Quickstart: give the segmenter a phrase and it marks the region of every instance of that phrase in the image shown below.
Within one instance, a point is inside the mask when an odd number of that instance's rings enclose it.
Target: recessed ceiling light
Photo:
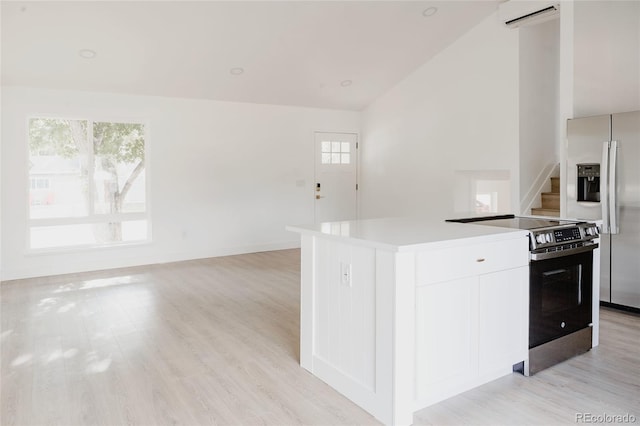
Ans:
[[[240,75],[244,73],[244,69],[241,67],[235,67],[230,69],[230,73],[233,75]]]
[[[352,80],[344,80],[339,84],[343,87],[346,87],[351,85],[352,84]]]
[[[436,14],[438,10],[438,8],[433,6],[424,10],[422,14],[426,17],[430,17]]]
[[[88,49],[80,49],[78,53],[82,58],[87,59],[91,59],[95,58],[96,54],[96,52],[92,50]]]

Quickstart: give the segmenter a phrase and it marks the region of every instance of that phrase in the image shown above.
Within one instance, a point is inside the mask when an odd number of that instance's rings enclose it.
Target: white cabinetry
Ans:
[[[528,284],[528,242],[526,232],[460,224],[389,219],[340,223],[339,234],[326,224],[289,228],[302,234],[300,364],[386,424],[411,424],[416,410],[511,372],[513,364],[527,359]]]
[[[318,254],[316,270],[319,285],[314,287],[313,351],[315,367],[322,369],[331,366],[348,376],[354,386],[367,393],[375,391],[375,352],[376,346],[375,325],[375,252],[374,248],[351,246],[346,244],[321,240],[317,240],[316,249]]]
[[[528,319],[528,272],[526,252],[522,253],[522,241],[514,240],[505,242],[478,245],[419,253],[416,268],[421,280],[417,282],[416,293],[416,409],[426,406],[511,372],[511,366],[526,359],[527,355]]]
[[[479,379],[505,374],[505,366],[512,365],[524,360],[528,357],[528,316],[529,308],[528,267],[520,267],[513,269],[479,276],[478,309],[478,349]]]
[[[478,283],[475,277],[454,280],[430,284],[416,288],[416,405],[420,407],[429,405],[468,388],[466,384],[470,377],[478,376],[478,335],[477,328],[478,306]]]

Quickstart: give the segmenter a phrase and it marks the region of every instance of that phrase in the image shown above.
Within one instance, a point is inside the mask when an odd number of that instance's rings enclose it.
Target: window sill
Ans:
[[[106,251],[127,248],[125,249],[152,245],[153,241],[151,239],[138,241],[126,242],[114,244],[94,245],[70,246],[55,248],[29,249],[25,250],[25,257],[37,256],[60,255],[65,254],[93,252]]]

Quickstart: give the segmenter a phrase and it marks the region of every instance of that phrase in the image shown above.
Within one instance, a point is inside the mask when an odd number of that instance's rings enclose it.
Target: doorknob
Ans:
[[[318,199],[324,198],[324,196],[318,195],[317,194],[315,198]]]

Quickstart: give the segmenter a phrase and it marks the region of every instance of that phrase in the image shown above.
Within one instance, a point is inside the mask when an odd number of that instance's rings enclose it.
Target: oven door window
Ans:
[[[593,256],[592,251],[553,259],[531,262],[530,267],[530,331],[529,342],[531,348],[586,327],[591,323],[592,295],[592,268]]]
[[[581,287],[583,271],[583,264],[578,264],[565,267],[541,272],[541,312],[543,316],[549,316],[570,309],[577,309],[583,302]]]

